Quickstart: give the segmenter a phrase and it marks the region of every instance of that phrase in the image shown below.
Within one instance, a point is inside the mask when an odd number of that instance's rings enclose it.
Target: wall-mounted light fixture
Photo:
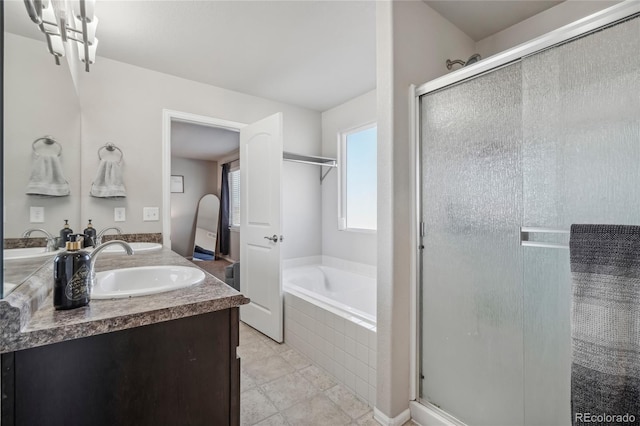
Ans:
[[[91,64],[95,63],[96,50],[99,40],[95,37],[98,19],[94,14],[95,0],[23,0],[30,18],[45,35],[49,52],[54,56],[56,64],[60,66],[60,57],[65,56],[65,49],[64,45],[69,39],[77,43],[79,59],[85,64],[85,71],[89,72]]]

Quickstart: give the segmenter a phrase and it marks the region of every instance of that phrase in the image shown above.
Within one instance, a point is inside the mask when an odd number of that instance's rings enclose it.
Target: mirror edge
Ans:
[[[3,186],[0,190],[0,200],[2,201],[3,211],[3,219],[0,225],[0,237],[3,241],[2,252],[4,249],[4,16],[4,2],[0,2],[0,16],[3,16],[0,20],[0,97],[3,101],[0,105],[0,174],[2,177]],[[0,299],[4,298],[4,259],[3,261],[3,269],[0,273]]]

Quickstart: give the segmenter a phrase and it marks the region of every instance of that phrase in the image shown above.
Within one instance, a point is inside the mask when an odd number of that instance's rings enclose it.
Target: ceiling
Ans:
[[[239,149],[239,133],[229,130],[219,128],[171,120],[171,152],[172,156],[193,159],[215,161]]]
[[[440,0],[436,1],[422,0],[465,33],[476,42],[505,29],[515,24],[531,17],[562,2],[563,1],[531,0],[513,0],[509,1],[503,0],[494,1],[480,0]]]
[[[320,0],[292,1],[137,1],[97,0],[94,12],[100,19],[96,34],[99,39],[97,67],[101,56],[192,80],[319,111],[324,111],[375,88],[376,84],[375,59],[375,1],[330,1]],[[22,0],[5,1],[6,31],[41,40],[43,36],[29,19]]]
[[[94,9],[100,20],[97,32],[99,40],[97,67],[101,56],[188,79],[319,111],[325,111],[376,87],[375,34],[375,1],[319,0],[278,1],[274,0],[251,1],[134,0],[98,0]],[[423,1],[477,41],[557,4],[560,1],[528,0],[495,1],[476,0]],[[28,17],[22,0],[5,1],[5,27],[7,31],[39,40],[44,38]]]

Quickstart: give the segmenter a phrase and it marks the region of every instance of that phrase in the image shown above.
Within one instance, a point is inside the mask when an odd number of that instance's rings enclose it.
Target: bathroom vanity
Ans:
[[[54,311],[51,296],[51,265],[47,264],[0,303],[2,367],[2,425],[239,425],[240,361],[235,354],[238,344],[239,306],[249,302],[244,296],[207,273],[203,283],[173,291],[128,299],[92,300],[88,306],[67,311]],[[171,265],[194,266],[167,248],[157,252],[127,256],[115,254],[103,256],[96,264],[97,271],[138,266]]]

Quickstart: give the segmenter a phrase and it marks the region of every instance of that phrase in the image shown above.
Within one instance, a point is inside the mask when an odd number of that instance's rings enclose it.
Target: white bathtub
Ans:
[[[376,326],[376,282],[375,278],[324,265],[310,265],[292,268],[283,269],[283,288],[285,292],[293,294],[324,308],[347,319],[356,319]]]
[[[300,262],[294,262],[293,267],[285,261],[283,272],[285,343],[296,349],[330,374],[338,382],[348,387],[359,397],[371,406],[375,405],[376,362],[376,290],[375,267],[348,262],[324,256],[321,261],[315,264],[299,266]]]

